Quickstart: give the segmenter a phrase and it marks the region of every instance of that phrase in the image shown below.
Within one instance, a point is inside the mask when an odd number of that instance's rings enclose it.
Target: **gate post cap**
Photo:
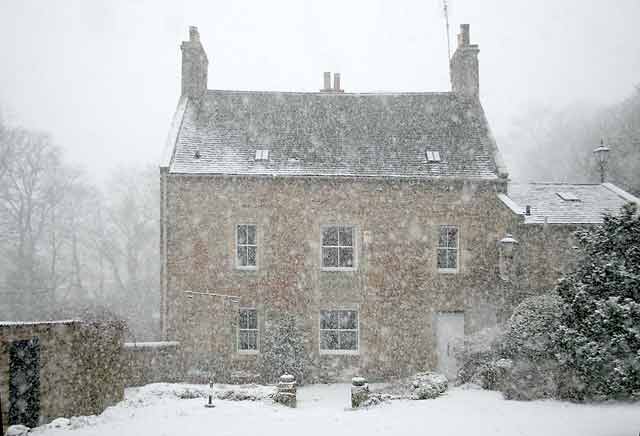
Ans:
[[[360,376],[357,376],[352,378],[352,385],[355,386],[364,386],[366,383],[367,382],[365,378]]]
[[[292,375],[288,374],[284,374],[280,376],[280,382],[285,383],[294,383],[295,381],[295,377]]]

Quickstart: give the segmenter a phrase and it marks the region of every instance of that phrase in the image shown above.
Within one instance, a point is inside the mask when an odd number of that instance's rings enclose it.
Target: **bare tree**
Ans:
[[[159,301],[159,269],[158,246],[159,228],[157,171],[153,168],[121,168],[115,171],[102,190],[87,182],[82,172],[66,165],[59,149],[53,145],[47,135],[20,128],[9,128],[0,124],[0,235],[0,295],[4,304],[0,309],[0,319],[31,318],[54,313],[58,316],[75,316],[92,308],[99,312],[107,310],[128,321],[137,337],[155,338]]]
[[[55,170],[60,167],[59,150],[52,145],[46,135],[22,129],[9,129],[5,135],[6,146],[11,150],[11,158],[4,167],[3,182],[0,186],[0,199],[1,233],[6,237],[3,241],[3,249],[8,269],[5,276],[5,284],[21,302],[23,307],[34,308],[38,303],[49,304],[54,292],[48,281],[46,251],[43,243],[46,239],[46,227],[49,221],[51,212],[59,200],[57,180],[54,176]]]
[[[113,310],[129,321],[130,327],[144,336],[151,336],[151,330],[155,324],[154,317],[158,309],[159,299],[159,266],[158,243],[159,233],[158,186],[155,168],[136,169],[120,168],[114,172],[110,180],[108,194],[105,198],[104,209],[104,226],[100,231],[99,249],[101,258],[108,265],[113,286],[110,298]]]

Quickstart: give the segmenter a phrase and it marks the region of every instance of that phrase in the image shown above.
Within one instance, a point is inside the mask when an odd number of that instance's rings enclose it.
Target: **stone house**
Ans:
[[[183,362],[189,374],[232,380],[258,373],[264,336],[281,313],[293,314],[299,324],[308,358],[306,380],[341,380],[359,373],[377,379],[435,368],[454,378],[457,366],[450,347],[466,335],[503,321],[523,296],[548,289],[572,259],[571,232],[579,225],[598,224],[604,210],[617,210],[626,201],[638,201],[612,185],[511,185],[479,98],[478,46],[470,44],[469,25],[463,25],[451,63],[452,92],[349,93],[341,89],[340,74],[325,73],[320,92],[267,92],[207,90],[208,59],[196,28],[190,28],[190,39],[182,43],[182,92],[169,133],[166,157],[160,168],[161,198],[161,314],[163,339],[180,341]],[[565,191],[579,195],[578,201],[561,198]]]

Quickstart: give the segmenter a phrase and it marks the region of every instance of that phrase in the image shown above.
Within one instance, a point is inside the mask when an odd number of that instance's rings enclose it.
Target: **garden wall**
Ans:
[[[124,324],[120,322],[88,322],[73,320],[57,321],[17,322],[0,322],[0,394],[2,426],[6,430],[9,420],[11,407],[10,400],[11,364],[10,351],[15,341],[28,340],[34,341],[38,343],[37,375],[39,382],[36,392],[38,406],[30,406],[35,414],[38,426],[44,424],[58,417],[99,414],[107,407],[121,401],[124,395],[124,386],[120,368],[124,338]]]
[[[173,382],[182,381],[183,375],[178,355],[180,346],[178,342],[168,341],[170,342],[140,342],[125,343],[123,350],[123,366],[124,382],[127,387],[132,386],[137,386],[159,382]]]

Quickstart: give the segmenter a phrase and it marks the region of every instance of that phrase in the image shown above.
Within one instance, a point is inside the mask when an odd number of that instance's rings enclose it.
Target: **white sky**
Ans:
[[[209,89],[228,89],[316,91],[322,86],[322,71],[340,72],[345,91],[440,91],[449,90],[445,29],[440,0],[351,1],[329,0],[307,2],[302,0],[166,2],[155,1],[23,0],[0,0],[0,110],[5,121],[51,132],[56,143],[64,147],[70,161],[87,166],[91,174],[103,175],[117,164],[134,165],[159,162],[171,117],[178,99],[180,74],[180,42],[188,37],[188,25],[197,25],[210,60]],[[640,0],[450,0],[452,49],[460,23],[471,23],[471,41],[480,45],[480,78],[481,98],[497,138],[507,134],[511,117],[519,116],[530,103],[550,104],[558,108],[578,102],[614,103],[630,95],[635,85],[640,83],[640,37],[637,26],[640,15]]]

